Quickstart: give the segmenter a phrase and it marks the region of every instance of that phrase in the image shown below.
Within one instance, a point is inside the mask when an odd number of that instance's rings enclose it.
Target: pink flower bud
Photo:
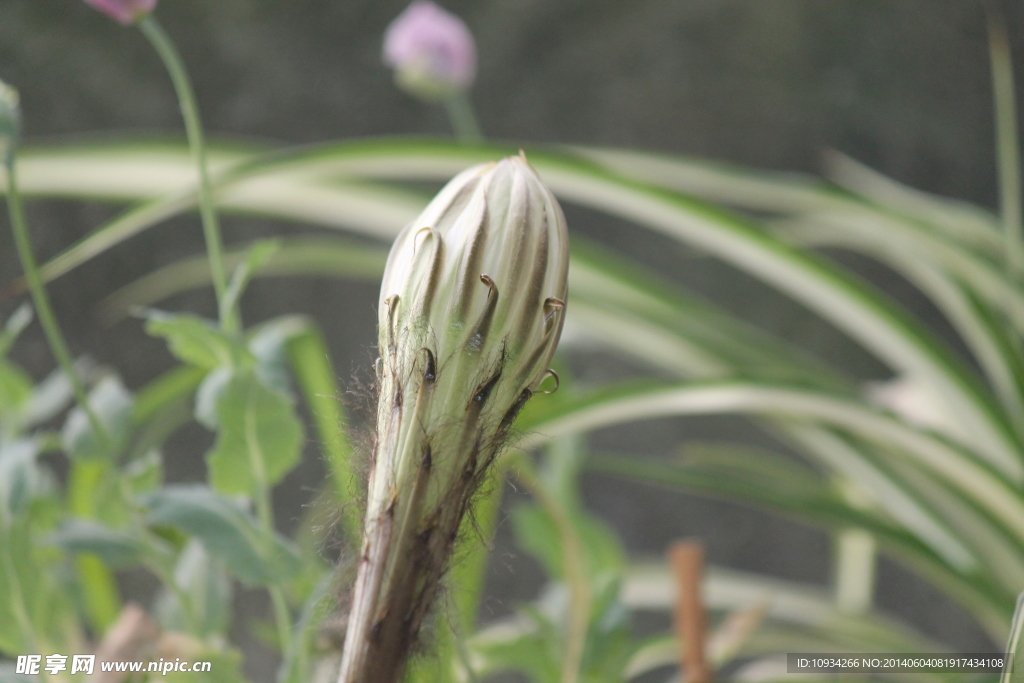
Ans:
[[[463,21],[428,0],[416,0],[389,25],[384,38],[383,57],[385,63],[395,69],[395,78],[399,86],[416,96],[430,100],[444,99],[470,86],[474,80],[476,68],[476,51],[472,35]]]
[[[86,3],[122,24],[127,25],[134,23],[142,17],[151,13],[155,8],[157,0],[85,0]]]

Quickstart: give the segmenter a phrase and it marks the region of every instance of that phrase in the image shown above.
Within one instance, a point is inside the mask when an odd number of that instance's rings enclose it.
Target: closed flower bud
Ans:
[[[114,19],[120,23],[126,25],[132,24],[154,11],[158,0],[85,0],[86,3]]]
[[[363,681],[386,683],[399,679],[406,655],[432,603],[474,492],[503,446],[514,417],[552,371],[547,369],[561,333],[567,289],[568,241],[565,219],[557,202],[521,156],[468,169],[452,180],[393,244],[383,279],[379,310],[378,413],[363,544],[347,634],[340,683]]]
[[[6,163],[10,159],[20,133],[20,119],[19,96],[17,90],[0,81],[0,159]]]
[[[457,92],[466,90],[474,80],[476,68],[476,56],[474,40],[469,30],[461,19],[427,0],[416,0],[390,24],[385,34],[383,53],[385,63],[394,69],[397,84],[412,95],[431,101],[447,99]]]

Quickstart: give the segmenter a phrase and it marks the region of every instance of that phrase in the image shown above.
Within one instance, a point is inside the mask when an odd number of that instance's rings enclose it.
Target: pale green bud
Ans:
[[[566,222],[557,202],[522,156],[473,167],[454,178],[394,243],[383,278],[379,310],[378,413],[363,548],[346,641],[341,683],[396,680],[448,563],[460,524],[486,471],[507,440],[507,433],[518,412],[551,372],[548,368],[563,325],[569,255]]]

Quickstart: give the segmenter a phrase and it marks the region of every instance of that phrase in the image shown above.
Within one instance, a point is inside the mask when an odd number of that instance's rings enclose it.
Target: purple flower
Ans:
[[[151,13],[155,8],[157,0],[84,0],[87,4],[104,13],[122,24],[127,25],[134,23],[142,17]]]
[[[469,87],[474,80],[476,68],[476,51],[472,35],[462,20],[428,0],[416,0],[389,25],[384,37],[383,56],[385,63],[395,69],[395,77],[398,84],[412,94],[430,100],[444,99]]]

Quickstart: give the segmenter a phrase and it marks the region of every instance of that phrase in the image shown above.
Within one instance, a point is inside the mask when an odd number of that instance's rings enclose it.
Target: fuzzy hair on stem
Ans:
[[[522,155],[470,168],[454,178],[395,241],[383,278],[378,316],[380,358],[376,366],[379,393],[362,544],[349,613],[339,683],[395,683],[400,678],[450,562],[461,524],[489,467],[507,444],[513,420],[546,377],[564,322],[569,254],[567,227],[561,208]]]

